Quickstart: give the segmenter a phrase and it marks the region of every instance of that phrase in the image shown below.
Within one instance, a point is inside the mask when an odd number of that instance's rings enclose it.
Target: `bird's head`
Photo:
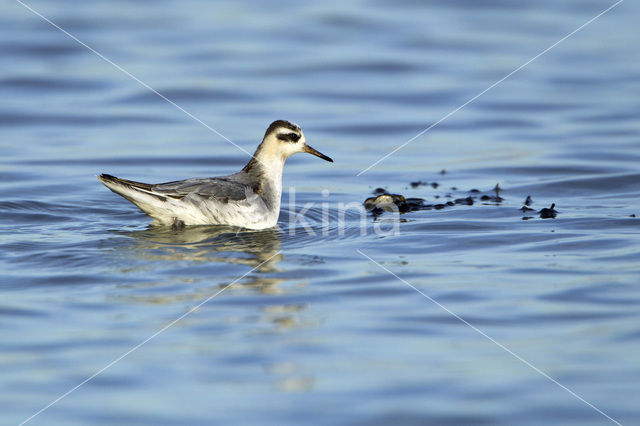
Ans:
[[[273,158],[281,157],[283,161],[290,156],[296,153],[303,152],[312,154],[330,162],[334,162],[331,158],[319,152],[307,144],[304,134],[299,126],[288,121],[282,120],[276,120],[267,129],[261,145],[261,154],[265,154]]]

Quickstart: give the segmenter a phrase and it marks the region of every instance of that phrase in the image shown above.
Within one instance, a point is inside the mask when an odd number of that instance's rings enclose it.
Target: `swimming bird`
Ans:
[[[221,177],[195,178],[156,184],[150,184],[123,179],[106,174],[102,174],[97,178],[111,190],[133,203],[152,218],[156,224],[181,226],[186,225],[205,225],[220,224],[255,229],[263,229],[275,226],[279,215],[281,200],[283,167],[286,159],[293,154],[301,152],[309,153],[333,163],[331,158],[319,152],[308,145],[301,127],[286,120],[277,120],[270,124],[265,133],[264,137],[249,162],[237,173]]]

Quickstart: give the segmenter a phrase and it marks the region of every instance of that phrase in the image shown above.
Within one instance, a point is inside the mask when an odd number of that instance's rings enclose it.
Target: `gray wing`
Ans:
[[[239,182],[223,177],[216,178],[196,178],[157,184],[151,186],[152,191],[161,194],[174,198],[180,199],[190,195],[197,195],[202,198],[207,199],[211,198],[220,200],[224,202],[231,200],[237,201],[246,199],[246,192],[247,186]]]

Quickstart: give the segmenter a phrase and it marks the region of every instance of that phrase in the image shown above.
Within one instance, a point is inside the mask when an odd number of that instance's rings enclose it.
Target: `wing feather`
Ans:
[[[192,196],[196,195],[204,199],[217,199],[225,202],[229,200],[239,201],[247,198],[247,186],[239,182],[224,178],[193,178],[179,181],[175,181],[152,185],[150,190],[156,193],[173,198],[181,199],[188,196]]]

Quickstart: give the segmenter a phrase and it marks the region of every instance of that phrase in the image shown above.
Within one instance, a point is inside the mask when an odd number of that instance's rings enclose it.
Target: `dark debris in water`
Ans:
[[[433,199],[449,198],[446,202],[442,201],[431,204],[422,198],[410,198],[400,194],[394,194],[381,187],[377,188],[373,191],[374,197],[367,198],[364,202],[364,206],[375,218],[386,212],[395,212],[404,213],[421,210],[440,210],[456,206],[472,206],[479,203],[485,205],[500,205],[504,200],[500,193],[505,191],[497,183],[493,188],[485,193],[475,188],[467,191],[459,191],[470,195],[456,198],[450,193],[433,195]],[[534,201],[528,194],[520,210],[524,214],[536,214],[539,218],[546,219],[556,218],[558,214],[554,203],[548,208],[543,208],[538,211],[532,207]],[[428,182],[420,180],[410,182],[411,188],[415,189],[425,186],[430,186],[435,190],[441,185],[436,182]],[[537,217],[524,215],[521,220],[535,219]],[[451,187],[451,191],[458,191],[457,187]],[[442,174],[447,173],[443,170]],[[630,216],[635,217],[635,214]]]
[[[500,195],[505,190],[497,183],[492,189],[485,192],[475,188],[468,190],[458,190],[458,187],[452,186],[450,190],[459,193],[455,195],[449,192],[431,195],[435,201],[432,205],[422,198],[409,198],[402,195],[389,193],[385,188],[380,187],[373,190],[374,197],[367,198],[364,203],[365,208],[375,217],[379,216],[386,212],[395,212],[404,213],[421,210],[440,210],[457,206],[473,206],[479,203],[483,205],[500,205],[506,200]],[[538,210],[533,207],[534,201],[531,195],[527,195],[520,210],[523,214],[522,220],[541,219],[555,219],[559,213],[555,208],[557,203],[552,203],[549,207]],[[442,186],[437,182],[429,182],[421,180],[416,180],[409,183],[412,189],[429,186],[435,190]],[[637,217],[635,213],[628,216],[633,219]],[[460,197],[460,193],[469,195]],[[445,174],[446,170],[442,170],[441,174]],[[450,200],[445,202],[442,198]]]
[[[469,196],[465,198],[458,198],[453,201],[457,204],[464,205],[468,205],[470,206],[474,204],[474,200],[473,197]]]
[[[428,182],[419,180],[417,181],[410,182],[410,184],[411,188],[415,189],[421,186],[430,186],[434,189],[436,189],[441,185],[437,182]]]
[[[395,194],[389,193],[383,188],[377,188],[373,191],[374,197],[367,198],[364,202],[364,207],[376,217],[386,212],[396,212],[403,213],[420,210],[440,210],[458,205],[463,206],[472,206],[478,202],[478,200],[493,204],[500,204],[504,199],[498,195],[502,189],[497,185],[492,190],[496,195],[469,195],[465,197],[454,198],[453,194],[447,193],[443,198],[449,198],[449,201],[430,204],[426,202],[424,198],[408,198],[400,194]],[[430,186],[436,190],[440,185],[436,182],[427,182],[419,180],[410,182],[411,188],[417,188],[421,186]],[[479,190],[470,190],[469,194],[480,194]],[[433,195],[434,199],[439,200],[442,195]],[[457,191],[457,187],[452,187],[451,191]]]
[[[558,211],[555,210],[555,202],[548,208],[542,208],[538,213],[540,218],[545,219],[549,219],[556,218]],[[523,205],[520,210],[524,213],[536,212],[536,209],[529,207],[534,203],[530,195],[528,195],[525,200]],[[525,220],[529,220],[535,218],[534,216],[525,216],[521,219]]]
[[[549,208],[542,208],[538,213],[540,218],[545,219],[551,219],[556,218],[558,213],[555,209],[556,204],[553,202]],[[531,212],[535,212],[536,210],[532,208],[528,207],[528,205],[524,205],[520,210],[524,213]],[[534,219],[534,216],[524,216],[521,220],[527,220]],[[530,196],[528,196],[526,201],[530,201]]]
[[[558,213],[555,209],[555,203],[554,203],[549,207],[551,208],[544,208],[540,210],[540,217],[543,219],[551,218],[555,218],[556,217]]]
[[[397,194],[391,194],[386,193],[373,197],[367,198],[364,203],[365,208],[371,211],[376,216],[381,214],[385,211],[389,212],[398,211],[402,213],[410,211],[421,210],[424,206],[424,199],[420,198],[405,198],[404,196]]]
[[[499,203],[503,201],[503,199],[499,194],[502,189],[502,188],[499,187],[499,184],[495,184],[497,185],[493,188],[493,190],[495,193],[495,195],[491,201],[497,203]]]
[[[528,195],[523,205],[520,210],[524,213],[535,211],[536,210],[530,207],[533,203],[533,201],[530,195]]]

